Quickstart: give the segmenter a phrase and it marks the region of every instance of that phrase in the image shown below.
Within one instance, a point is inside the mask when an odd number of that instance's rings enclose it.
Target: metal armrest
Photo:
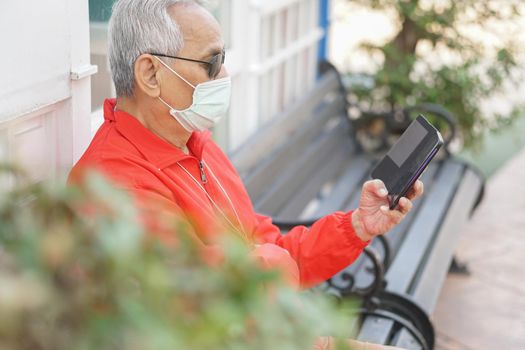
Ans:
[[[341,276],[344,281],[349,282],[344,286],[338,286],[329,281],[329,287],[337,290],[339,295],[342,297],[350,295],[357,295],[363,297],[369,297],[375,294],[384,288],[384,278],[385,270],[389,263],[390,262],[391,250],[389,242],[386,237],[378,236],[377,239],[383,247],[384,253],[383,258],[376,249],[370,245],[364,248],[363,252],[372,262],[372,268],[370,272],[375,276],[371,284],[365,287],[360,288],[355,286],[355,279],[353,275],[347,272],[343,271]],[[282,230],[289,230],[296,226],[310,226],[319,219],[315,219],[290,221],[281,221],[277,218],[273,223]]]
[[[461,164],[468,168],[478,175],[482,182],[481,189],[475,201],[471,210],[470,215],[471,216],[481,203],[483,200],[485,196],[486,190],[486,184],[487,180],[485,176],[479,168],[474,164],[467,161],[460,159],[456,158],[455,157],[454,162]]]
[[[371,260],[373,264],[373,268],[372,271],[374,278],[370,285],[363,287],[356,287],[356,280],[353,274],[350,273],[343,270],[340,274],[341,279],[345,282],[344,285],[335,283],[332,279],[328,280],[326,289],[331,291],[331,293],[336,295],[341,298],[349,296],[357,296],[365,298],[369,298],[384,289],[384,275],[385,271],[381,257],[375,248],[368,246],[363,251],[367,258]]]
[[[384,280],[385,268],[383,262],[380,255],[376,249],[371,246],[366,246],[363,252],[366,256],[372,261],[373,265],[374,281],[368,286],[363,288],[355,288],[353,294],[356,294],[360,296],[367,297],[374,295],[384,287]]]
[[[391,247],[390,242],[387,237],[383,236],[385,235],[380,235],[375,238],[382,246],[383,247],[384,255],[382,261],[385,270],[387,270],[390,264],[391,256]]]
[[[407,296],[385,291],[381,291],[369,299],[365,300],[365,304],[363,308],[355,311],[362,316],[392,320],[394,324],[393,328],[398,330],[403,328],[410,333],[421,349],[426,350],[434,349],[435,339],[435,332],[431,320],[421,307]],[[389,342],[390,345],[397,345],[393,338],[393,344]]]
[[[277,226],[280,230],[288,231],[294,227],[297,226],[305,226],[309,227],[313,225],[316,221],[320,219],[320,218],[304,220],[297,220],[293,221],[287,220],[281,220],[277,218],[273,219],[272,220],[273,224]]]

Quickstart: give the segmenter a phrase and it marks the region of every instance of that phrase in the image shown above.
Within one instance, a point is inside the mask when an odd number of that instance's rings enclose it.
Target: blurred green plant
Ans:
[[[178,240],[172,244],[165,244],[152,237],[137,222],[137,212],[127,194],[115,189],[99,176],[91,175],[82,189],[43,183],[20,186],[0,194],[0,349],[30,350],[155,349],[309,349],[320,334],[348,335],[349,320],[339,314],[327,300],[311,294],[300,294],[283,284],[277,271],[261,269],[253,260],[244,244],[228,234],[220,245],[225,253],[224,262],[218,266],[211,265],[193,239],[184,234],[184,223],[174,223]]]
[[[487,115],[481,108],[481,102],[500,92],[506,83],[516,84],[522,77],[517,74],[516,41],[512,30],[512,23],[523,15],[520,11],[523,7],[521,0],[492,1],[482,0],[443,1],[405,0],[350,0],[355,4],[374,10],[382,10],[396,17],[399,24],[399,29],[394,37],[383,45],[374,45],[366,42],[362,47],[372,55],[378,54],[385,59],[373,77],[374,83],[354,87],[355,97],[369,107],[382,110],[396,109],[428,102],[440,104],[456,115],[465,144],[470,145],[480,140],[484,130],[488,128],[495,129],[508,124],[523,112],[523,106],[514,105],[508,114]],[[490,47],[479,37],[465,34],[465,27],[483,28],[485,34],[497,23],[507,29],[506,36],[495,34],[499,47]],[[439,62],[435,58],[441,55],[450,58],[449,62]],[[421,48],[426,45],[426,52]]]

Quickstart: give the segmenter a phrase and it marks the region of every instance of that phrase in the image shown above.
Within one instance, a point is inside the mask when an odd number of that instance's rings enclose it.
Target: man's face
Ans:
[[[179,24],[184,38],[184,46],[176,56],[180,57],[204,61],[210,61],[213,56],[220,52],[224,47],[219,25],[213,16],[201,7],[194,4],[182,4],[173,6],[170,10],[171,17]],[[175,108],[181,110],[189,107],[192,103],[192,98],[194,89],[166,68],[161,66],[162,82],[162,88],[161,95],[164,100]],[[208,65],[201,63],[193,62],[177,59],[168,59],[168,63],[170,67],[187,80],[194,86],[201,83],[211,80],[208,74]],[[223,66],[216,79],[225,77],[229,74]]]

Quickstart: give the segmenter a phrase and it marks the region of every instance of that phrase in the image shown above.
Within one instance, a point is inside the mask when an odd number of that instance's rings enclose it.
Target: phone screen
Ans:
[[[397,166],[401,168],[405,162],[408,158],[420,144],[428,133],[428,132],[420,123],[416,122],[410,125],[397,142],[391,149],[387,154]]]

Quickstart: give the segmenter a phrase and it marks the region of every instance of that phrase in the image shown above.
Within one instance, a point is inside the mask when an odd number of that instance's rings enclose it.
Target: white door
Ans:
[[[2,53],[0,57],[0,66],[2,70],[0,77],[0,162],[9,162],[21,165],[28,171],[34,181],[58,177],[66,173],[86,148],[90,138],[90,76],[96,72],[96,67],[90,65],[88,2],[84,0],[30,0],[26,1],[10,0],[1,0],[0,5],[0,42]]]

